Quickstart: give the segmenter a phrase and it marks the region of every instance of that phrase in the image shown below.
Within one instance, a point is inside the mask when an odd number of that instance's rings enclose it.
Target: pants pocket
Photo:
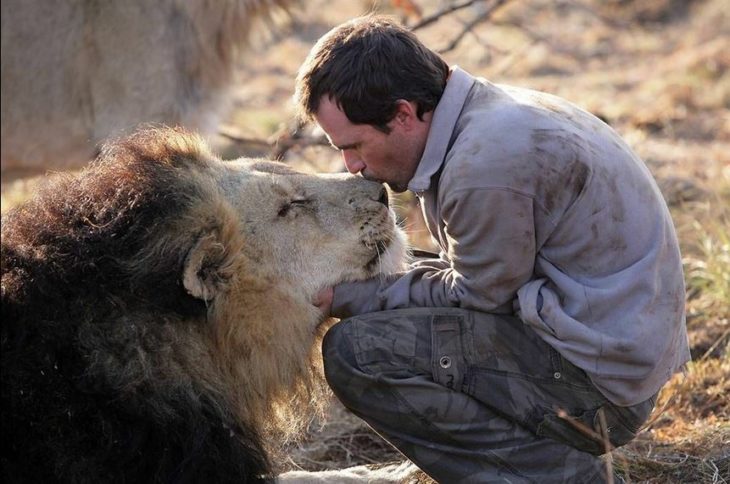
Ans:
[[[618,448],[633,440],[653,408],[655,401],[655,396],[646,401],[630,407],[622,407],[607,403],[597,408],[588,410],[578,415],[560,415],[552,413],[545,414],[542,421],[538,425],[536,431],[537,435],[550,438],[567,444],[580,450],[596,455],[600,455],[614,448]],[[604,434],[608,439],[608,447],[605,441]]]
[[[596,455],[602,455],[605,451],[605,445],[599,435],[593,427],[593,423],[596,417],[598,409],[593,409],[576,416],[565,416],[549,413],[545,414],[542,420],[537,427],[536,432],[538,436],[549,438],[586,452]]]
[[[634,438],[653,409],[656,401],[656,395],[647,400],[636,405],[628,407],[622,407],[614,405],[608,405],[604,406],[604,411],[606,430],[611,442],[614,447],[619,447],[629,442]],[[599,420],[593,423],[597,428],[601,427]],[[599,415],[596,415],[596,419],[599,419]]]

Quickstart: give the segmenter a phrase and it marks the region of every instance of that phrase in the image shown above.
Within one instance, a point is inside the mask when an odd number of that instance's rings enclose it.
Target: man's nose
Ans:
[[[356,153],[350,150],[344,150],[342,153],[344,163],[349,173],[353,174],[357,174],[361,172],[365,167],[365,165],[360,158]]]

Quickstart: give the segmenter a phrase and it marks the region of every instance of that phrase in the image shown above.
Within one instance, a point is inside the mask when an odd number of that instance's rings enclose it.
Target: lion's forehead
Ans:
[[[376,196],[382,185],[354,175],[339,173],[306,173],[295,170],[282,163],[259,160],[237,160],[233,163],[227,163],[221,175],[221,185],[231,190],[231,196],[247,199],[255,198],[262,204],[268,199],[293,198],[323,198],[344,203],[361,202]]]

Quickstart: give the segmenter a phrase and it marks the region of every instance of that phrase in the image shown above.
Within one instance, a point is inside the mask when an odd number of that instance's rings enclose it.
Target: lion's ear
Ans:
[[[183,284],[188,293],[197,298],[207,301],[213,300],[218,293],[225,287],[231,275],[230,263],[226,248],[215,233],[208,233],[199,238],[186,257],[183,273]]]

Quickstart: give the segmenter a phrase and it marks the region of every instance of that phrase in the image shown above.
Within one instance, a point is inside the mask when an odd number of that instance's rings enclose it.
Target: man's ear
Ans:
[[[224,290],[232,274],[231,258],[225,245],[220,239],[216,230],[200,236],[188,253],[185,260],[183,271],[183,284],[188,293],[197,298],[207,301],[213,300],[220,292]]]
[[[417,104],[413,101],[409,101],[402,99],[396,100],[396,113],[394,118],[398,123],[407,128],[411,126],[414,122],[418,120],[417,113]]]

